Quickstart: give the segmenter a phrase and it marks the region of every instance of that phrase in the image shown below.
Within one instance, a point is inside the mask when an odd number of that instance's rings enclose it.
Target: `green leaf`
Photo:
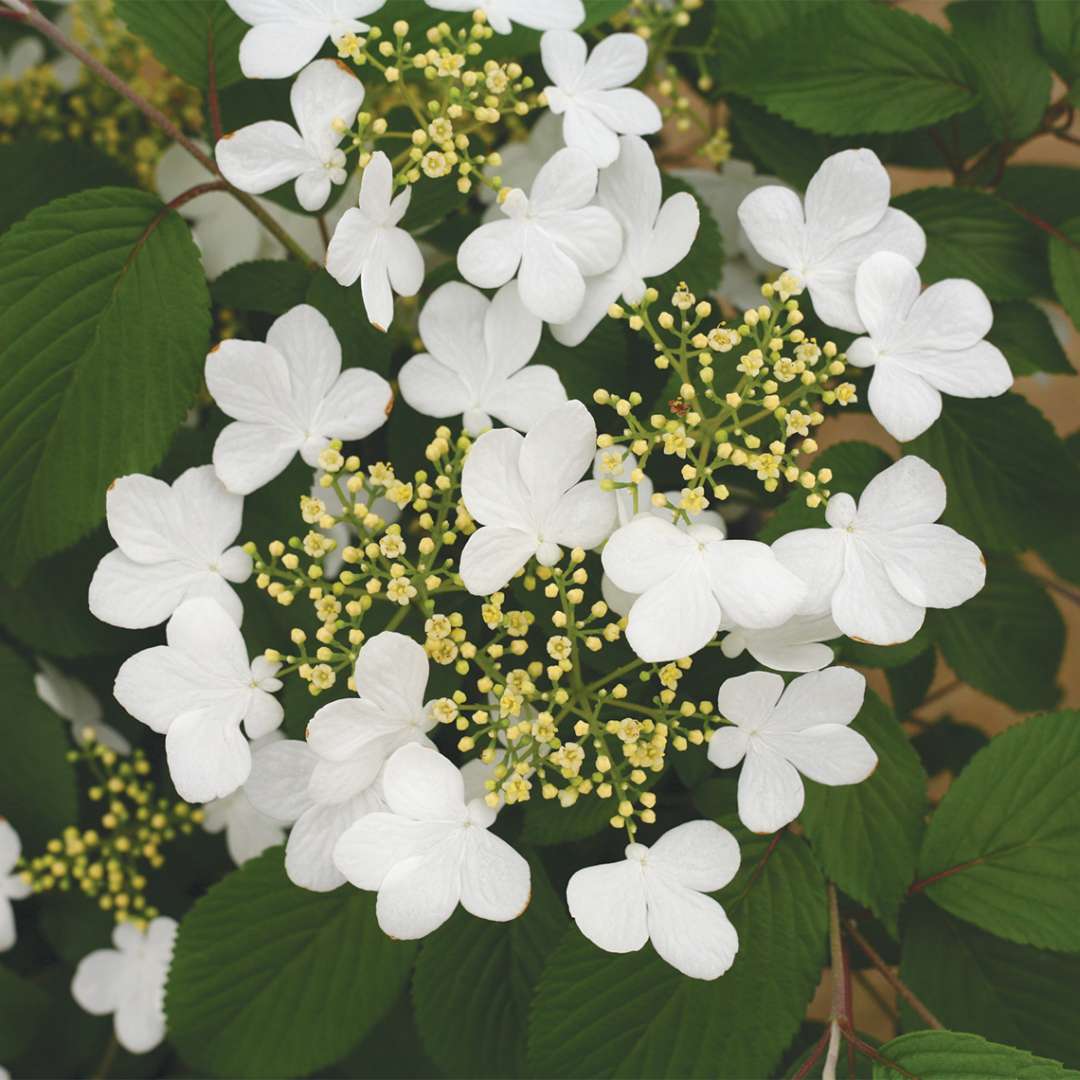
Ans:
[[[195,86],[205,89],[209,86],[209,60],[212,51],[215,70],[216,84],[219,89],[240,81],[243,77],[239,62],[239,44],[249,28],[231,9],[225,0],[184,0],[183,4],[169,0],[116,0],[115,10],[133,34],[143,39],[165,67]]]
[[[953,29],[953,38],[961,47],[976,74],[978,88],[982,96],[982,109],[996,138],[1021,142],[1039,128],[1050,97],[1052,75],[1049,66],[1038,51],[1035,21],[1030,6],[1019,3],[998,3],[991,0],[967,0],[950,4],[947,13]]]
[[[20,976],[5,966],[0,965],[0,1059],[9,1063],[15,1060],[29,1044],[45,1021],[50,1007],[50,996],[31,980]]]
[[[389,334],[377,331],[367,318],[359,282],[349,288],[342,287],[323,269],[315,274],[305,300],[324,314],[338,336],[342,349],[344,368],[361,366],[387,376],[390,368],[391,344]]]
[[[233,266],[211,284],[211,295],[216,305],[247,311],[255,311],[280,316],[295,306],[304,303],[313,281],[312,271],[294,261],[257,260]]]
[[[1022,207],[1049,224],[1057,225],[1075,214],[1077,186],[1080,182],[1080,170],[1062,166],[1040,165],[1009,165],[996,188],[997,195],[1009,202]]]
[[[1014,375],[1019,376],[1042,372],[1054,374],[1076,374],[1044,311],[1026,300],[994,303],[994,322],[986,338],[1005,354]],[[1080,185],[1080,172],[1076,182]]]
[[[837,643],[837,654],[844,660],[854,665],[866,667],[879,667],[887,670],[903,666],[925,651],[930,641],[930,636],[924,625],[910,640],[895,645],[879,646],[844,638]]]
[[[781,74],[774,65],[762,62],[762,49],[753,49],[729,66],[726,82],[742,95],[810,131],[834,135],[907,131],[934,123],[969,109],[978,97],[974,76],[962,53],[943,31],[925,20],[898,10],[867,4],[841,4],[811,11],[800,19],[781,18],[784,34],[800,44],[785,54]]]
[[[614,390],[625,384],[628,368],[625,324],[605,317],[578,346],[571,347],[560,344],[548,333],[544,334],[530,363],[550,366],[556,370],[569,397],[591,402],[593,392],[600,387],[608,386]]]
[[[1047,563],[1056,575],[1074,583],[1080,584],[1080,520],[1074,520],[1071,527],[1045,540],[1038,545],[1038,553]],[[1064,439],[1064,445],[1069,458],[1075,466],[1080,467],[1080,430]]]
[[[943,520],[988,551],[1020,551],[1065,532],[1075,522],[1080,500],[1080,467],[1071,461],[1059,437],[1038,409],[1013,392],[995,398],[975,401],[947,398],[940,419],[927,432],[907,444],[905,450],[926,460],[943,474],[949,497]]]
[[[415,235],[436,224],[445,220],[455,212],[464,208],[466,204],[466,196],[457,191],[455,178],[451,175],[443,178],[424,178],[411,185],[412,192],[408,209],[400,224],[402,228]]]
[[[303,1076],[342,1057],[393,1005],[411,967],[416,945],[387,939],[375,922],[375,895],[345,886],[329,893],[314,893],[295,886],[285,878],[281,848],[275,848],[227,876],[198,901],[181,923],[165,995],[170,1039],[191,1068],[222,1077]]]
[[[946,771],[958,774],[978,751],[988,744],[989,739],[983,732],[973,725],[956,721],[949,716],[942,716],[934,720],[931,725],[912,738],[912,744],[919,754],[930,777]]]
[[[1080,712],[1073,710],[1033,717],[993,738],[953,783],[930,822],[918,867],[928,896],[951,913],[1007,940],[1065,951],[1080,951],[1080,925],[1075,916],[1076,895],[1080,892],[1080,788],[1075,781],[1080,772]]]
[[[1050,268],[1055,292],[1075,326],[1080,329],[1080,217],[1074,217],[1060,226],[1050,239]]]
[[[5,689],[5,707],[0,713],[0,790],[3,794],[0,809],[20,836],[24,857],[40,853],[48,840],[60,834],[65,827],[76,823],[77,803],[75,771],[65,757],[71,745],[68,738],[68,725],[53,713],[35,694],[33,669],[10,649],[0,644],[0,683]]]
[[[919,270],[925,283],[952,277],[966,277],[979,285],[992,300],[1024,299],[1033,295],[1050,296],[1043,237],[1035,227],[1010,208],[1009,204],[991,194],[955,188],[924,188],[894,199],[894,206],[914,216],[927,233],[927,251]]]
[[[494,923],[473,917],[460,908],[445,925],[424,941],[415,969],[413,988],[417,1027],[428,1055],[451,1075],[475,1077],[522,1076],[528,1010],[534,989],[553,942],[560,938],[568,922],[561,899],[555,893],[540,863],[532,858],[532,896],[525,915],[508,923]],[[459,988],[451,997],[446,992],[449,985]]]
[[[1052,65],[1066,83],[1071,83],[1080,78],[1080,4],[1075,0],[1034,0],[1034,8],[1044,50]]]
[[[200,383],[210,326],[209,299],[198,253],[186,224],[150,194],[132,189],[101,188],[57,200],[36,210],[0,238],[0,431],[0,498],[8,510],[0,524],[0,540],[8,554],[6,577],[16,583],[34,562],[75,542],[103,518],[105,487],[121,474],[148,471],[160,462]]]
[[[34,209],[60,197],[90,188],[111,185],[122,186],[131,182],[131,177],[119,164],[94,147],[69,141],[45,142],[33,139],[24,139],[0,146],[0,233]]]
[[[781,834],[763,863],[764,842],[750,841],[743,848],[743,868],[738,878],[717,896],[738,931],[741,949],[731,970],[712,982],[689,979],[662,962],[649,945],[639,952],[616,956],[599,950],[573,927],[549,959],[534,1002],[529,1025],[529,1059],[533,1074],[564,1077],[744,1077],[768,1075],[798,1028],[820,975],[826,927],[825,883],[805,844],[789,834]]]
[[[917,755],[893,714],[876,695],[868,691],[866,701],[850,727],[867,738],[880,760],[874,773],[862,783],[831,788],[806,780],[806,802],[800,818],[824,873],[848,895],[866,905],[894,929],[900,904],[914,876],[924,828],[927,777]]]
[[[924,898],[916,898],[905,912],[900,974],[903,981],[947,1027],[1004,1040],[1061,1061],[1071,1067],[1080,1067],[1080,1029],[1076,1027],[1074,1001],[1076,987],[1080,985],[1080,955],[1068,955],[1006,942],[952,916]],[[912,1015],[912,1026],[921,1026]]]
[[[618,798],[614,795],[604,800],[594,794],[580,799],[571,807],[563,807],[557,799],[531,799],[525,804],[521,839],[524,844],[538,846],[561,844],[591,836],[608,828],[610,819],[617,814]]]
[[[885,672],[896,716],[902,719],[906,717],[922,704],[932,683],[936,669],[936,650],[931,646],[922,651],[912,659],[899,666],[889,669]]]
[[[928,611],[928,623],[947,663],[961,680],[1021,711],[1050,708],[1056,705],[1061,695],[1057,680],[1065,649],[1065,624],[1045,588],[1008,558],[990,559],[985,588],[970,600],[954,609]]]
[[[813,470],[827,467],[832,469],[833,475],[827,487],[834,492],[845,492],[857,498],[871,479],[893,462],[885,451],[869,443],[851,441],[839,443],[820,454],[813,462]],[[827,527],[822,507],[811,508],[806,505],[806,491],[793,491],[758,533],[758,539],[769,544],[786,533],[800,529]]]
[[[988,1041],[975,1035],[946,1031],[926,1030],[902,1035],[879,1048],[880,1055],[901,1068],[903,1072],[876,1061],[873,1073],[874,1080],[894,1080],[898,1078],[923,1077],[929,1080],[1067,1080],[1077,1080],[1079,1074],[1063,1069],[1059,1063],[1033,1055],[1027,1051]]]
[[[410,995],[407,990],[400,995],[396,1005],[343,1060],[321,1075],[337,1076],[351,1080],[415,1080],[438,1077],[443,1075],[428,1058],[424,1051],[415,1023]]]

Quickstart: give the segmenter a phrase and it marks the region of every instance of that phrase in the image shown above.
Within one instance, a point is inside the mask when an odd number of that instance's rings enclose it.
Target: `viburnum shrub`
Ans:
[[[1080,322],[1079,5],[1075,0],[972,0],[947,7],[948,29],[879,3],[572,0],[2,0],[0,99],[0,399],[4,550],[0,658],[9,686],[0,747],[0,1076],[254,1076],[1063,1077],[1080,1064],[1074,1009],[1080,966],[1080,712],[1056,711],[1066,630],[1054,602],[1077,603],[1080,485],[1076,435],[1063,442],[1014,380],[1072,376],[1062,343]],[[1013,709],[1016,721],[997,737],[926,707],[963,682]],[[1016,163],[1034,139],[1074,156],[1069,166]]]

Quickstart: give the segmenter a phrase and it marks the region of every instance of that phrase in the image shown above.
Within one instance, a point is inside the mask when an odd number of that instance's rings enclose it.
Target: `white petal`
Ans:
[[[857,271],[855,285],[855,300],[859,316],[877,346],[883,348],[894,344],[900,335],[911,310],[919,297],[921,284],[918,272],[911,262],[903,256],[887,251],[878,251],[860,265]]]
[[[242,526],[243,498],[226,490],[210,464],[188,469],[177,478],[172,485],[179,521],[177,536],[183,549],[182,556],[190,559],[192,555],[206,562],[208,569],[214,569],[213,564],[232,581],[243,582],[250,573],[250,557],[243,556],[233,569],[243,576],[231,576],[225,564],[230,554],[226,549],[236,538]]]
[[[231,184],[243,191],[254,194],[265,193],[321,164],[297,132],[287,124],[274,119],[255,123],[225,136],[216,143],[215,157],[222,174]]]
[[[290,367],[283,356],[269,344],[233,339],[224,341],[208,354],[204,370],[207,387],[220,409],[232,418],[254,424],[288,427],[298,426],[300,414],[293,401]]]
[[[177,535],[181,528],[180,516],[172,489],[162,481],[145,475],[137,474],[119,477],[106,492],[106,509],[109,531],[126,557],[141,563],[156,563],[177,558],[181,553]]]
[[[784,758],[766,746],[759,739],[753,739],[749,747],[740,775],[738,787],[738,811],[741,822],[754,833],[765,834],[776,832],[795,819],[801,811],[804,803],[804,786],[797,770]]]
[[[868,400],[872,413],[886,431],[900,442],[910,441],[927,430],[940,416],[942,405],[941,394],[921,376],[892,359],[880,359],[875,368],[869,386]]]
[[[448,282],[435,290],[424,305],[419,317],[418,330],[425,347],[437,363],[452,371],[475,396],[486,382],[489,372],[489,351],[485,344],[485,322],[492,304],[479,290],[458,282]],[[447,413],[429,415],[448,415],[463,411],[464,407]],[[512,294],[514,286],[507,286],[506,291]]]
[[[457,267],[465,280],[483,288],[497,288],[507,283],[517,273],[523,250],[524,228],[519,221],[503,219],[485,224],[474,230],[460,245],[457,256]]]
[[[709,819],[687,822],[667,831],[650,847],[648,855],[648,873],[659,872],[688,888],[703,892],[712,892],[723,888],[737,873],[741,859],[738,843],[729,831]]]
[[[21,843],[19,837],[14,828],[6,819],[0,817],[0,875],[6,875],[12,871],[21,854]]]
[[[170,724],[166,738],[166,749],[170,773],[178,793],[188,802],[205,802],[231,794],[247,780],[252,765],[249,744],[240,731],[240,717],[232,710],[205,708],[181,714]]]
[[[540,38],[541,58],[545,72],[554,83],[562,88],[575,85],[584,70],[587,56],[587,48],[585,40],[581,35],[565,30],[549,30]]]
[[[154,626],[168,618],[183,599],[194,576],[191,568],[172,561],[149,565],[133,562],[118,549],[106,555],[99,563],[89,587],[89,610],[101,621],[117,626],[132,629]]]
[[[388,274],[392,288],[399,296],[412,297],[420,290],[424,277],[424,261],[422,253],[418,245],[408,232],[400,228],[394,228],[386,231],[384,239]],[[411,194],[410,188],[405,194]]]
[[[612,213],[603,207],[594,205],[577,210],[567,210],[543,219],[543,233],[555,243],[562,254],[569,256],[583,275],[596,275],[611,269],[619,259],[623,245],[623,236],[619,223]],[[537,242],[530,231],[529,246],[526,250],[526,260]]]
[[[987,341],[981,341],[968,348],[951,351],[924,350],[918,353],[902,353],[897,360],[916,372],[938,391],[965,398],[976,398],[996,396],[1005,392],[1013,385],[1013,374],[1005,357],[999,349]]]
[[[17,932],[13,908],[6,895],[0,892],[0,952],[6,951],[15,945],[17,938]]]
[[[667,580],[694,551],[695,545],[688,535],[670,522],[644,512],[614,532],[604,549],[602,559],[605,571],[617,587],[633,594],[643,593],[652,586]]]
[[[531,876],[528,862],[506,842],[483,828],[473,827],[466,830],[460,876],[460,898],[463,907],[476,917],[501,922],[509,921],[520,916],[525,910],[531,897]]]
[[[573,400],[546,414],[534,425],[522,443],[518,463],[522,479],[531,496],[530,501],[535,518],[541,523],[552,512],[566,492],[579,481],[592,462],[596,441],[595,421],[582,402]]]
[[[607,90],[623,86],[635,80],[644,68],[648,55],[648,48],[643,38],[634,33],[614,33],[605,37],[594,47],[587,61],[581,83],[582,89]]]
[[[689,252],[698,232],[700,221],[700,214],[696,200],[689,193],[679,192],[668,198],[661,207],[649,244],[643,257],[641,271],[644,276],[662,274],[675,267]]]
[[[544,541],[574,548],[593,549],[607,539],[616,523],[615,506],[608,493],[603,491],[596,480],[584,480],[573,487],[563,496],[542,523]]]
[[[563,323],[574,317],[584,301],[585,284],[583,275],[577,264],[546,231],[534,226],[527,230],[527,238],[521,257],[517,283],[522,302],[536,317],[551,323]],[[476,275],[469,276],[462,267],[462,274],[475,283],[482,284]],[[503,278],[490,284],[502,284]]]
[[[708,760],[718,768],[729,769],[740,763],[745,756],[749,745],[750,736],[738,725],[720,727],[714,731],[708,745],[707,754]]]
[[[465,830],[456,830],[451,836],[425,855],[407,859],[391,868],[380,887],[376,907],[376,915],[381,929],[390,937],[401,940],[415,940],[433,932],[447,920],[457,906],[461,895],[460,868]]]
[[[946,488],[940,473],[920,458],[913,455],[907,455],[874,477],[863,491],[859,499],[857,520],[859,528],[870,527],[877,531],[885,533],[911,525],[932,523],[940,517],[946,506]]]
[[[114,1023],[117,1041],[124,1049],[133,1054],[144,1054],[158,1046],[165,1039],[166,1023],[162,1007],[165,976],[165,970],[158,973],[159,980],[152,980],[158,984],[152,986],[147,978],[147,984],[127,993],[116,1013]]]
[[[228,818],[223,824],[225,828],[227,850],[234,863],[239,866],[257,857],[269,848],[284,844],[286,837],[284,828],[275,820],[259,812],[241,789],[227,800],[219,800],[204,807],[204,826],[208,831],[213,807],[228,803]]]
[[[985,293],[971,281],[960,279],[945,279],[928,287],[914,303],[906,322],[903,335],[897,346],[927,347],[940,350],[951,351],[970,348],[986,336],[992,326],[993,312]]]
[[[352,286],[360,276],[366,262],[370,257],[380,232],[365,213],[357,208],[351,208],[343,214],[334,231],[326,252],[326,270],[337,283],[345,287]]]
[[[361,293],[367,317],[375,328],[384,333],[392,323],[394,307],[393,293],[384,251],[384,239],[380,234],[376,239],[376,246],[364,265],[360,273]]]
[[[834,667],[826,670],[804,674],[790,683],[766,723],[759,725],[760,729],[771,733],[779,731],[795,732],[819,725],[847,725],[854,719],[862,706],[865,693],[865,677],[853,669],[845,667]]]
[[[801,201],[795,193],[785,187],[769,185],[748,194],[738,208],[738,220],[755,251],[769,263],[780,267],[802,269],[804,249],[805,227]]]
[[[332,190],[332,182],[328,172],[325,168],[319,167],[304,172],[295,180],[294,191],[297,201],[302,208],[309,212],[315,212],[321,210],[329,198]]]
[[[72,997],[83,1010],[93,1015],[105,1015],[115,1011],[119,1002],[126,965],[121,953],[112,949],[102,949],[91,952],[79,961],[71,986]]]
[[[883,536],[877,542],[875,549],[884,564],[890,582],[906,600],[921,607],[950,608],[966,602],[982,589],[985,583],[986,567],[982,554],[976,545],[949,527],[935,524],[927,524],[908,527]]]
[[[319,158],[319,164],[323,166],[343,136],[334,129],[334,121],[341,121],[347,129],[352,127],[364,98],[364,86],[347,66],[335,60],[316,60],[303,69],[294,82],[290,92],[290,103],[300,134]]]
[[[372,221],[379,221],[390,206],[393,192],[393,168],[387,155],[379,150],[371,158],[363,170],[359,200],[359,207]]]
[[[403,723],[416,723],[421,717],[429,670],[427,656],[422,646],[411,638],[395,632],[382,632],[368,639],[361,648],[356,661],[354,676],[358,694],[378,707],[386,715]]]
[[[285,824],[292,824],[312,805],[307,793],[310,779],[318,758],[306,743],[300,740],[287,739],[260,746],[254,753],[249,777],[243,791],[259,812]]]
[[[252,27],[241,41],[239,55],[241,70],[247,79],[277,79],[289,77],[297,72],[317,55],[327,35],[325,27],[316,23],[305,24],[297,20],[288,22],[270,22]]]
[[[509,376],[523,368],[533,356],[539,344],[542,330],[542,322],[525,308],[516,285],[512,283],[500,289],[486,307],[482,328],[484,350],[491,373]]]
[[[922,625],[926,608],[912,604],[903,598],[890,581],[881,563],[864,543],[857,541],[846,546],[844,575],[832,597],[832,615],[838,627],[848,636],[860,641],[887,646],[910,640]]]
[[[817,782],[831,786],[859,783],[871,775],[878,762],[877,756],[864,736],[848,727],[835,724],[823,724],[797,731],[765,733],[764,740],[773,750],[782,755],[804,775]]]
[[[801,610],[808,612],[819,612],[828,610],[830,599],[842,576],[844,564],[845,534],[840,530],[828,528],[796,530],[773,542],[772,548],[781,564],[796,574],[808,588]]]
[[[622,88],[587,92],[583,97],[585,106],[600,123],[618,133],[638,136],[658,132],[663,123],[660,111],[656,104],[639,89]]]
[[[756,541],[722,540],[705,545],[704,558],[710,584],[726,618],[741,626],[755,628],[779,626],[792,616],[806,598],[807,590],[800,578],[783,565],[771,547]]]
[[[261,424],[235,422],[226,426],[217,437],[212,454],[214,468],[225,487],[236,494],[246,495],[258,490],[284,471],[305,441],[299,431]]]
[[[707,584],[701,563],[695,559],[687,559],[675,573],[642,593],[631,608],[626,633],[628,642],[640,658],[649,662],[659,662],[691,655],[706,645],[716,633],[721,621],[721,611]]]
[[[333,853],[340,838],[350,826],[374,809],[376,804],[370,795],[363,794],[341,803],[312,806],[303,813],[292,829],[286,847],[285,867],[288,878],[296,885],[317,892],[331,891],[344,883],[345,877],[334,863]]]
[[[586,154],[596,167],[605,168],[611,165],[619,155],[620,145],[615,130],[598,117],[585,103],[572,102],[565,110],[563,118],[563,138],[567,147]]]
[[[415,410],[425,415],[441,418],[463,414],[473,404],[473,397],[463,380],[456,372],[427,353],[421,353],[406,361],[398,375],[398,386],[404,400]]]
[[[758,729],[766,724],[784,689],[784,681],[781,676],[771,673],[756,671],[725,680],[719,689],[717,701],[720,715],[751,731]]]
[[[567,396],[557,371],[545,365],[530,365],[499,384],[494,391],[484,396],[482,404],[485,409],[503,423],[520,431],[527,432],[548,413],[566,403]]]
[[[649,938],[660,957],[683,974],[693,978],[711,980],[720,977],[732,966],[739,946],[738,935],[718,902],[712,898],[665,878],[646,872]]]
[[[484,596],[503,588],[537,551],[537,540],[534,533],[528,533],[510,526],[485,526],[470,536],[462,552],[459,569],[466,588],[473,595]]]
[[[391,869],[404,861],[424,855],[443,844],[458,827],[442,823],[412,821],[390,813],[376,811],[359,819],[342,834],[334,849],[334,861],[337,867],[354,886],[370,890],[379,890]]]
[[[638,249],[645,241],[656,222],[661,206],[661,178],[652,151],[644,140],[637,136],[625,135],[618,140],[619,148],[618,160],[599,174],[597,202],[614,213],[627,235],[627,246],[633,250],[633,259],[637,261]]]
[[[598,947],[612,953],[625,953],[640,950],[649,938],[644,880],[640,863],[632,859],[584,868],[574,873],[567,886],[566,897],[570,913],[581,932]]]
[[[347,440],[365,438],[385,423],[392,408],[393,392],[386,379],[374,372],[359,368],[354,368],[341,373],[318,412],[315,423],[319,435]]]
[[[391,812],[417,820],[463,820],[465,808],[463,783],[460,772],[451,762],[437,751],[411,744],[398,750],[387,763],[383,776],[384,798]]]
[[[377,741],[402,734],[404,719],[398,716],[388,715],[372,703],[354,699],[340,699],[320,708],[308,723],[306,737],[309,745],[318,756],[329,762],[350,762]],[[383,762],[380,755],[373,768],[372,780]]]
[[[628,279],[622,263],[611,271],[586,279],[584,299],[576,315],[566,322],[551,327],[553,335],[561,344],[573,347],[581,343],[607,315],[609,307],[617,301],[624,290],[624,284]]]
[[[873,151],[866,149],[848,149],[826,158],[808,184],[805,197],[808,253],[824,254],[843,242],[862,235],[878,225],[888,206],[891,184],[889,175]]]
[[[580,150],[568,147],[556,152],[541,169],[537,175],[530,193],[530,209],[533,214],[552,214],[559,211],[575,210],[586,206],[595,195],[598,176],[597,168],[588,155]]]
[[[530,495],[521,477],[519,461],[524,443],[522,436],[514,431],[502,429],[488,432],[480,436],[470,449],[466,458],[462,475],[462,497],[471,516],[481,524],[507,526],[525,530],[533,526]]]
[[[544,4],[538,4],[533,0],[497,0],[499,9],[513,22],[533,29],[541,30],[572,29],[580,25],[585,20],[585,11],[582,0],[544,0]],[[475,0],[469,0],[463,10],[470,10],[476,6]],[[488,7],[493,6],[489,1]]]

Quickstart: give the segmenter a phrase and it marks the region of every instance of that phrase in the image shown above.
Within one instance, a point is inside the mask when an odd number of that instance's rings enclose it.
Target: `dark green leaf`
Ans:
[[[1031,718],[995,737],[986,748],[978,752],[951,787],[930,822],[918,867],[928,896],[951,913],[1010,941],[1066,951],[1080,952],[1080,924],[1075,916],[1075,904],[1080,885],[1080,788],[1075,781],[1080,772],[1080,712],[1066,711]]]
[[[989,740],[984,733],[972,725],[955,721],[949,715],[934,719],[931,725],[912,738],[911,742],[919,754],[929,775],[934,776],[944,771],[959,774],[976,752],[986,746]]]
[[[922,703],[931,686],[936,668],[936,651],[932,646],[925,649],[903,664],[886,670],[885,674],[889,685],[894,711],[898,718],[904,719]]]
[[[240,310],[263,312],[277,316],[304,302],[312,284],[313,274],[309,269],[296,262],[288,261],[259,260],[233,266],[211,284],[211,294],[215,304]]]
[[[924,625],[910,640],[894,645],[880,646],[848,639],[842,639],[837,646],[838,655],[844,660],[856,665],[866,667],[879,667],[887,670],[899,667],[909,662],[926,650],[930,640],[930,635]]]
[[[8,553],[6,577],[17,582],[34,562],[75,542],[103,518],[105,487],[123,473],[149,471],[161,460],[200,383],[210,325],[209,299],[197,251],[185,222],[148,193],[132,189],[102,188],[54,201],[34,211],[0,238],[0,431],[0,496],[8,510],[0,527],[0,540]]]
[[[181,922],[165,996],[170,1038],[190,1067],[222,1077],[303,1076],[345,1055],[394,1003],[411,967],[416,945],[387,939],[375,922],[375,895],[345,886],[329,893],[314,893],[295,886],[285,877],[281,849],[276,847],[214,885]]]
[[[1034,8],[1045,54],[1066,83],[1072,83],[1080,77],[1080,4],[1075,0],[1034,0]]]
[[[1035,1056],[1027,1051],[987,1041],[979,1036],[949,1031],[933,1031],[927,1030],[903,1035],[883,1045],[879,1051],[882,1057],[900,1067],[901,1071],[876,1062],[873,1074],[875,1080],[896,1080],[901,1077],[923,1077],[927,1080],[1067,1080],[1076,1080],[1078,1074],[1063,1069],[1059,1063]]]
[[[44,1023],[50,1007],[49,995],[33,982],[16,974],[5,966],[0,965],[0,1057],[7,1063],[13,1062],[26,1047]]]
[[[1080,169],[1060,166],[1022,164],[1009,166],[1005,171],[996,189],[998,195],[1009,202],[1022,207],[1047,223],[1057,225],[1076,214],[1077,192],[1080,182]]]
[[[305,300],[322,312],[330,322],[342,346],[343,368],[362,366],[385,376],[389,374],[391,346],[388,334],[376,330],[367,317],[363,303],[359,283],[349,288],[342,287],[323,269],[315,274]]]
[[[455,211],[463,208],[466,202],[466,196],[457,191],[454,175],[441,178],[424,178],[411,185],[412,192],[409,207],[400,226],[415,235],[434,225],[443,221]]]
[[[544,334],[531,363],[547,365],[556,370],[569,397],[591,402],[593,392],[600,387],[610,387],[613,391],[624,385],[628,371],[626,335],[624,324],[606,317],[596,326],[585,340],[575,347],[562,346],[548,333]]]
[[[714,982],[686,978],[660,960],[649,945],[640,952],[616,956],[602,952],[573,928],[550,958],[536,994],[529,1025],[529,1057],[533,1072],[542,1076],[579,1077],[755,1077],[768,1075],[799,1026],[809,998],[820,977],[826,925],[824,881],[805,844],[789,834],[782,834],[762,867],[763,842],[749,841],[743,848],[743,869],[734,883],[717,895],[739,933],[740,951],[732,969]],[[783,972],[782,978],[762,977],[769,972]]]
[[[1027,300],[994,303],[994,323],[986,338],[1001,350],[1007,358],[1014,375],[1019,376],[1042,372],[1054,374],[1076,374],[1055,333],[1045,312]],[[1076,180],[1080,184],[1080,172]]]
[[[956,608],[928,612],[928,623],[947,663],[962,680],[1021,711],[1056,706],[1061,693],[1057,681],[1065,646],[1065,627],[1059,611],[1042,585],[1007,558],[994,558],[989,561],[986,586],[978,595]]]
[[[1080,217],[1075,217],[1063,223],[1050,239],[1050,262],[1051,274],[1056,294],[1076,328],[1080,328]]]
[[[1070,527],[1058,534],[1047,538],[1038,545],[1038,553],[1057,575],[1073,583],[1080,584],[1080,520],[1074,520]],[[1065,438],[1064,445],[1069,458],[1075,466],[1080,467],[1080,430]]]
[[[416,1028],[410,996],[407,989],[399,998],[395,1006],[354,1050],[326,1074],[352,1080],[424,1080],[441,1077],[443,1073],[427,1058]]]

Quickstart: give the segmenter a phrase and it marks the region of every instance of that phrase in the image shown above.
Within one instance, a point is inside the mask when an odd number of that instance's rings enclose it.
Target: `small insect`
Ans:
[[[685,416],[689,409],[689,405],[681,398],[678,398],[668,401],[669,410],[675,415],[681,417]]]

